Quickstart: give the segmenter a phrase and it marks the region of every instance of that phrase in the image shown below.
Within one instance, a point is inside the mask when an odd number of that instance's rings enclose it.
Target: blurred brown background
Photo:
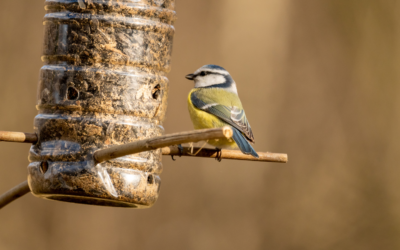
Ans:
[[[257,141],[255,148],[259,151],[285,152],[289,154],[289,164],[239,162],[224,160],[220,163],[210,159],[179,158],[173,163],[169,157],[164,158],[161,195],[155,206],[145,210],[135,210],[78,205],[44,200],[28,195],[0,210],[0,249],[60,250],[67,249],[274,249],[302,250],[356,249],[400,249],[400,170],[399,166],[400,134],[399,61],[400,57],[399,32],[399,2],[392,0],[217,0],[178,0],[172,72],[168,75],[171,83],[169,105],[165,127],[167,133],[193,129],[187,111],[187,94],[193,85],[183,77],[206,63],[218,64],[229,70],[238,84],[238,88]],[[28,0],[0,1],[0,130],[32,131],[38,75],[41,63],[43,2]],[[25,179],[29,145],[0,143],[1,170],[0,194]]]

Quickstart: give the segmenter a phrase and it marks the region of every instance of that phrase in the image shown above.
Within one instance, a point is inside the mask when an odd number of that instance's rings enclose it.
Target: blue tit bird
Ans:
[[[229,139],[211,140],[208,143],[218,148],[239,148],[245,154],[249,154],[257,158],[260,158],[249,142],[254,143],[254,137],[249,123],[247,119],[241,102],[238,95],[235,81],[233,80],[228,71],[221,67],[216,65],[205,65],[197,70],[192,74],[186,75],[186,78],[194,81],[194,87],[190,92],[188,98],[188,107],[191,119],[195,129],[218,128],[226,126],[230,126],[233,131],[233,140]]]

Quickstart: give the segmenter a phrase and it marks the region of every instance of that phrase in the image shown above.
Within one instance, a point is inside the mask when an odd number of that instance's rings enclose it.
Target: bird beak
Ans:
[[[189,80],[194,80],[194,74],[189,74],[184,77]]]

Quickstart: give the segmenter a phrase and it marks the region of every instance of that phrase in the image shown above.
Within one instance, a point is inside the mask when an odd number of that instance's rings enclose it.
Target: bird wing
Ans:
[[[240,107],[234,105],[230,106],[224,105],[217,102],[216,98],[210,97],[209,94],[206,98],[198,91],[193,91],[190,97],[192,104],[197,108],[204,111],[214,115],[220,119],[226,122],[237,129],[244,134],[249,141],[254,143],[254,136],[251,129],[250,125],[246,117],[244,110]]]

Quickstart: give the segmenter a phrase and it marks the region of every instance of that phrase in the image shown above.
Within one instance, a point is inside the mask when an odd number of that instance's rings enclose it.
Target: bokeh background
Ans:
[[[186,97],[193,85],[183,77],[204,64],[218,64],[230,71],[237,83],[240,95],[257,141],[256,150],[289,153],[289,164],[245,162],[224,160],[220,163],[210,159],[178,158],[176,162],[164,156],[161,195],[155,206],[144,210],[135,210],[88,206],[43,200],[28,194],[0,211],[0,250],[28,249],[32,250],[97,249],[248,249],[303,250],[353,249],[400,249],[400,88],[399,2],[394,0],[185,0],[177,1],[176,9],[178,13],[173,56],[173,68],[169,76],[171,84],[167,119],[164,124],[167,133],[190,130],[192,125],[187,112]],[[43,1],[0,1],[0,130],[32,132],[38,75],[41,65]],[[29,145],[0,143],[0,189],[1,193],[25,179]]]

